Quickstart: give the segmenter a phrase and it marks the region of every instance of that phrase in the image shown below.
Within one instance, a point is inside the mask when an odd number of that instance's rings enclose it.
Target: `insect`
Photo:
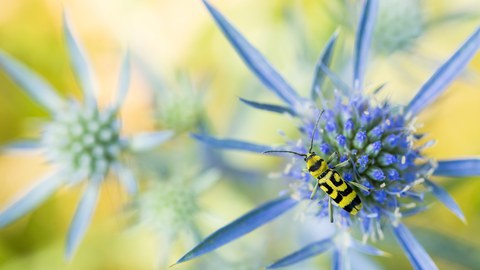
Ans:
[[[321,117],[324,111],[322,111],[316,122],[311,138],[310,147],[308,153],[304,154],[285,150],[273,150],[265,151],[264,153],[282,152],[289,153],[304,157],[304,161],[306,162],[306,167],[310,174],[317,180],[310,198],[312,199],[319,187],[330,197],[329,199],[330,221],[333,222],[331,200],[335,201],[338,206],[353,215],[357,214],[362,209],[362,203],[360,197],[356,192],[340,175],[335,169],[347,165],[349,161],[341,162],[331,169],[328,165],[328,161],[322,158],[314,152],[312,151],[313,147],[313,140]],[[334,153],[327,159],[330,160],[336,154]]]

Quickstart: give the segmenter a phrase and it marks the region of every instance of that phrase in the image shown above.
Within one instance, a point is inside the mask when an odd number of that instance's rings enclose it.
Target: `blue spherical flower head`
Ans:
[[[465,67],[480,47],[480,27],[466,41],[426,82],[411,101],[405,106],[379,100],[376,94],[383,86],[368,94],[364,85],[366,67],[379,1],[369,0],[363,2],[363,7],[356,34],[352,80],[349,84],[329,68],[338,34],[332,36],[326,45],[316,65],[309,98],[301,97],[269,63],[220,12],[204,0],[207,9],[241,58],[263,84],[283,101],[284,105],[270,104],[241,99],[246,104],[256,109],[277,113],[288,114],[299,120],[302,138],[287,143],[285,147],[278,148],[230,139],[217,139],[204,134],[198,134],[194,137],[217,148],[247,151],[259,153],[283,151],[282,155],[293,154],[298,157],[281,172],[292,181],[290,194],[263,204],[213,233],[176,262],[187,261],[211,251],[269,222],[295,206],[300,201],[309,201],[315,180],[306,169],[303,158],[309,151],[310,141],[313,137],[313,149],[326,160],[334,152],[331,167],[343,164],[335,168],[362,200],[363,207],[355,216],[340,208],[327,206],[331,203],[326,194],[319,192],[315,198],[319,211],[316,217],[321,218],[333,215],[338,230],[336,234],[310,244],[268,266],[267,268],[284,267],[319,254],[333,248],[333,269],[343,269],[348,262],[347,250],[355,249],[368,254],[381,255],[386,253],[354,239],[350,231],[357,228],[362,232],[363,240],[382,238],[384,225],[391,227],[395,237],[415,269],[436,269],[434,262],[401,221],[402,216],[413,215],[425,209],[421,204],[425,192],[431,192],[455,214],[464,221],[462,212],[449,194],[429,178],[434,175],[463,176],[480,175],[480,162],[479,158],[439,161],[423,156],[422,149],[431,144],[421,145],[422,135],[415,133],[415,116],[436,99]],[[332,100],[325,99],[328,95],[322,86],[326,78],[332,81],[338,91]],[[323,110],[317,135],[313,132],[316,120]],[[334,213],[327,213],[331,208]]]
[[[170,131],[154,132],[135,135],[129,138],[121,136],[120,129],[119,111],[127,94],[129,82],[129,55],[127,54],[121,68],[119,81],[117,98],[112,105],[106,108],[98,107],[96,97],[96,89],[91,71],[83,52],[72,32],[66,17],[64,15],[64,32],[72,66],[81,86],[85,101],[66,100],[57,93],[44,79],[4,52],[0,51],[0,68],[6,72],[23,90],[50,113],[52,121],[45,125],[41,139],[33,142],[12,144],[6,149],[14,150],[18,148],[25,149],[42,149],[47,158],[56,170],[30,189],[27,193],[0,211],[0,227],[4,227],[31,211],[48,198],[57,190],[65,185],[71,186],[87,179],[86,187],[74,217],[68,234],[65,253],[67,258],[71,259],[88,227],[96,205],[101,185],[110,171],[114,172],[120,181],[130,193],[136,193],[137,185],[133,172],[124,162],[124,156],[130,154],[149,150],[169,139],[174,133]]]
[[[422,156],[420,145],[415,132],[413,120],[406,118],[402,107],[394,106],[386,101],[378,101],[374,94],[364,94],[358,91],[351,96],[346,96],[337,91],[334,101],[328,103],[326,108],[318,108],[316,112],[311,115],[304,115],[300,118],[304,121],[303,127],[299,129],[303,132],[303,144],[307,146],[302,152],[307,152],[310,139],[313,135],[313,150],[327,160],[329,156],[323,149],[329,149],[329,153],[335,153],[329,161],[329,166],[338,172],[342,177],[355,191],[361,199],[363,207],[357,215],[345,215],[346,211],[338,207],[334,208],[333,218],[338,225],[349,227],[358,225],[366,238],[379,239],[383,234],[380,223],[396,221],[403,211],[416,207],[417,198],[422,197],[425,190],[424,184],[425,179],[429,179],[434,169],[434,162],[426,157]],[[312,187],[318,180],[305,173],[306,178],[296,180],[303,182],[304,186],[294,185],[298,189],[292,191],[302,200],[309,200],[311,195]],[[314,199],[319,200],[320,216],[328,216],[329,206],[324,202],[330,200],[326,193],[320,191]],[[318,136],[314,136],[310,127],[315,120],[316,115],[320,115],[320,110],[326,110],[319,120]],[[297,161],[290,165],[293,171],[303,171],[306,163]],[[392,144],[392,138],[403,143]],[[346,164],[338,168],[334,166],[340,163]]]

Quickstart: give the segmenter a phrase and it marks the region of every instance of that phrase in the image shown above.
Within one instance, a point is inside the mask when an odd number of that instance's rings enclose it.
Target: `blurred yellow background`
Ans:
[[[284,140],[276,133],[279,129],[291,131],[295,128],[287,117],[254,111],[239,103],[238,96],[275,103],[275,99],[245,67],[207,13],[200,0],[106,0],[102,1],[0,0],[0,47],[46,78],[66,97],[82,97],[71,69],[62,34],[62,9],[66,9],[78,38],[84,46],[101,89],[99,99],[102,106],[108,105],[114,95],[120,63],[126,48],[148,61],[155,71],[171,81],[178,71],[184,71],[195,81],[210,80],[203,104],[216,136],[243,139],[266,144],[280,144]],[[63,258],[64,239],[83,186],[63,189],[32,213],[0,231],[0,269],[155,269],[163,251],[150,230],[133,228],[129,218],[123,211],[128,202],[128,194],[111,178],[103,187],[101,198],[92,223],[73,261],[65,262]],[[327,39],[340,22],[330,15],[340,8],[328,1],[257,1],[249,0],[215,1],[211,0],[303,95],[307,94],[316,59]],[[464,212],[469,224],[464,224],[437,202],[430,210],[406,221],[441,269],[474,269],[480,265],[480,235],[478,231],[480,224],[480,178],[437,180],[451,192]],[[423,113],[418,121],[425,124],[419,130],[438,142],[435,146],[427,150],[427,154],[436,158],[449,158],[480,155],[480,53],[465,72],[436,103]],[[453,20],[426,31],[418,40],[414,52],[400,52],[390,57],[375,56],[370,63],[366,81],[372,86],[388,82],[384,95],[405,104],[433,71],[452,53],[480,22],[480,14],[473,18]],[[273,198],[284,186],[283,182],[266,177],[269,172],[276,172],[276,161],[248,154],[227,155],[238,162],[240,167],[260,170],[264,177],[250,184],[263,186],[260,192],[253,187],[224,178],[200,198],[201,205],[217,215],[215,223],[204,220],[201,230],[204,236],[262,202]],[[298,227],[288,226],[289,216],[282,219],[222,249],[219,254],[233,263],[221,266],[217,269],[254,269],[294,250],[303,244],[294,239],[296,234],[308,235],[311,228],[298,221]],[[0,71],[0,142],[4,144],[17,139],[36,137],[41,133],[41,124],[48,120],[47,112],[32,101],[4,73]],[[0,154],[0,206],[4,206],[38,180],[49,168],[39,153],[30,153]],[[151,88],[134,64],[130,91],[121,114],[124,135],[164,127],[153,119]],[[480,4],[477,0],[447,1],[423,1],[426,18],[433,18],[460,11],[480,12]],[[373,259],[388,269],[407,269],[409,264],[400,250],[391,239],[379,244],[394,257]],[[304,26],[304,32],[293,30],[286,18],[286,10],[293,10]],[[172,263],[195,244],[174,245],[166,264]],[[303,269],[314,269],[329,258],[325,255],[299,265]],[[341,50],[347,52],[351,49],[351,29],[343,25],[341,37],[347,44]],[[190,262],[172,269],[203,269],[198,262]],[[186,133],[176,139],[177,146],[191,140]],[[174,147],[165,146],[168,154],[175,155]],[[214,254],[198,260],[214,260]],[[307,55],[307,61],[303,61],[299,55]]]

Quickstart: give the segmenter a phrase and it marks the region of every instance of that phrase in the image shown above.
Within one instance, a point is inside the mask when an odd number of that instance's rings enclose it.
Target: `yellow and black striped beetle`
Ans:
[[[311,138],[310,147],[307,154],[298,153],[293,151],[281,150],[273,150],[265,151],[264,153],[284,152],[293,154],[304,157],[304,161],[306,162],[306,167],[308,171],[317,181],[312,192],[311,199],[314,196],[319,186],[329,197],[330,217],[331,222],[333,222],[331,204],[332,199],[339,207],[353,215],[357,214],[362,209],[362,203],[360,198],[356,191],[345,181],[335,169],[348,163],[348,161],[338,164],[334,167],[330,168],[327,161],[319,156],[314,152],[312,151],[313,147],[313,140],[321,117],[323,113],[323,110],[316,122]]]

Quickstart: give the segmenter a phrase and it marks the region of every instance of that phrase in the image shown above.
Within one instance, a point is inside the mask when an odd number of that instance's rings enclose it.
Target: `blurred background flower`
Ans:
[[[169,72],[174,68],[186,72],[193,82],[209,81],[204,106],[214,134],[273,144],[283,143],[285,138],[275,135],[280,126],[288,135],[295,132],[286,118],[275,114],[259,114],[238,101],[238,96],[263,101],[269,100],[271,96],[251,75],[212,22],[200,1],[177,0],[107,1],[66,1],[62,3],[36,0],[0,1],[0,47],[42,75],[66,96],[80,97],[80,91],[72,73],[61,30],[61,15],[63,6],[68,9],[80,39],[89,55],[100,85],[99,104],[103,106],[114,97],[122,52],[125,44],[151,64],[153,69],[166,76],[169,85],[178,83]],[[126,207],[126,195],[115,181],[105,181],[93,222],[74,260],[68,265],[62,259],[64,236],[79,198],[76,189],[62,190],[32,214],[0,232],[0,269],[154,269],[159,257],[158,241],[146,229],[121,233],[130,219],[118,213]],[[246,1],[212,1],[237,24],[251,42],[256,45],[293,85],[308,93],[315,62],[329,36],[337,27],[336,15],[325,1]],[[480,224],[478,191],[480,187],[479,181],[466,179],[462,181],[442,180],[442,184],[456,198],[468,221],[467,227],[440,207],[434,207],[424,215],[407,220],[410,228],[441,268],[473,269],[477,266],[480,243],[476,230]],[[460,78],[447,92],[420,120],[426,125],[420,130],[437,139],[438,144],[426,150],[426,154],[442,158],[478,155],[480,151],[480,128],[475,123],[480,109],[477,105],[480,95],[477,82]],[[202,234],[206,235],[262,202],[277,195],[285,184],[266,176],[280,161],[242,153],[228,153],[224,156],[228,162],[240,168],[256,169],[261,177],[250,178],[263,187],[254,189],[227,175],[213,187],[201,195],[199,204],[220,216],[220,220],[199,224]],[[478,18],[444,24],[425,32],[416,40],[423,56],[426,49],[434,62],[423,69],[424,60],[408,55],[397,58],[410,63],[404,68],[420,79],[405,79],[404,73],[377,63],[370,67],[366,82],[384,80],[399,91],[389,92],[398,102],[407,101],[435,68],[439,66],[478,23]],[[227,260],[222,269],[255,269],[284,255],[295,247],[299,247],[314,235],[321,236],[314,226],[303,225],[300,236],[291,231],[288,223],[279,221],[218,252]],[[40,119],[47,118],[47,113],[22,93],[4,74],[0,72],[0,139],[3,144],[16,138],[34,136]],[[48,170],[44,160],[18,153],[0,156],[0,204],[5,205],[32,184],[32,180]],[[146,82],[138,67],[133,63],[130,95],[120,113],[123,124],[122,133],[128,135],[140,131],[162,128],[162,121],[145,116],[153,115],[150,84]],[[480,11],[478,0],[447,1],[425,1],[422,6],[434,18],[448,15],[454,10]],[[393,250],[396,261],[389,258],[375,258],[375,265],[390,269],[408,268],[408,261],[402,257],[400,249],[393,249],[394,243],[384,242],[381,249]],[[295,7],[296,13],[305,22],[301,32],[285,31],[291,24],[285,17],[285,11]],[[299,265],[304,269],[316,269],[327,262],[327,255]],[[311,56],[305,57],[311,65],[299,64],[299,54],[305,53],[303,41],[311,49]],[[181,245],[171,249],[170,264],[187,250]],[[480,74],[480,60],[477,55],[470,66],[470,73]],[[470,125],[451,128],[459,119]],[[294,219],[297,213],[286,213],[285,221]],[[174,266],[179,269],[192,269],[194,264]],[[341,30],[339,40],[346,39],[348,31]],[[178,143],[191,141],[185,133]],[[280,234],[282,244],[271,246],[272,241],[277,242]],[[339,47],[337,53],[351,49]],[[453,241],[458,248],[454,250],[450,248]],[[306,39],[299,38],[298,34],[305,35]]]

